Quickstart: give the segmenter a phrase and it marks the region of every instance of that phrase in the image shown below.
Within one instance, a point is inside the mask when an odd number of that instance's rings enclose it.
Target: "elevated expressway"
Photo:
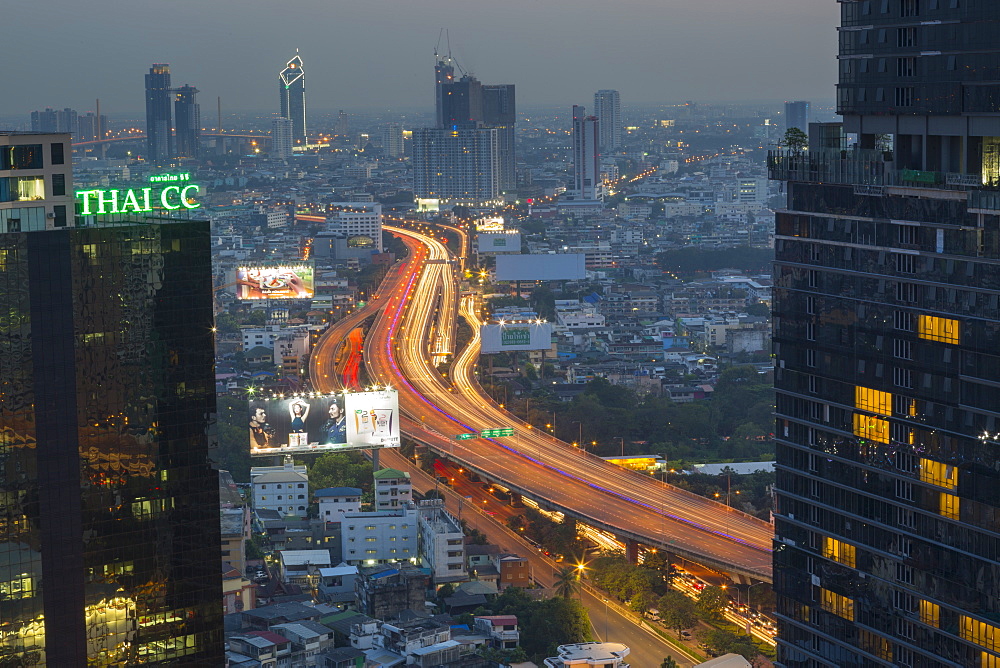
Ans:
[[[560,511],[596,527],[611,531],[633,547],[641,543],[726,573],[739,580],[771,581],[771,525],[728,507],[662,483],[641,474],[616,467],[537,430],[506,412],[482,393],[472,371],[479,351],[478,335],[453,361],[451,383],[430,362],[441,350],[438,332],[450,326],[457,310],[453,261],[444,245],[432,237],[399,228],[385,228],[402,239],[412,254],[382,293],[380,308],[364,349],[364,359],[373,382],[394,386],[399,392],[403,432],[411,438],[547,508]],[[516,436],[498,439],[453,440],[454,435],[500,426],[515,426]],[[466,297],[462,303],[463,315],[475,326],[477,319],[473,302]],[[456,300],[444,305],[443,295]],[[454,285],[449,293],[442,282]]]

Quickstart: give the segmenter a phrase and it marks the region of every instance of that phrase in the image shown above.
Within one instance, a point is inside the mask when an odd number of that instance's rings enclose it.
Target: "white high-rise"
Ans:
[[[404,153],[404,142],[402,125],[398,123],[388,123],[384,128],[382,137],[383,149],[386,156],[392,158],[402,157]]]
[[[292,157],[293,127],[293,123],[291,119],[283,117],[277,117],[272,120],[272,133],[271,156],[277,159],[287,160]]]
[[[586,107],[573,105],[573,116],[572,142],[574,171],[574,198],[581,200],[594,200],[603,199],[603,184],[600,179],[600,153],[598,145],[598,119],[593,116],[586,116]]]
[[[617,151],[622,146],[622,127],[620,101],[620,96],[617,90],[604,89],[596,92],[594,96],[594,114],[598,119],[599,145],[602,152],[606,154]]]

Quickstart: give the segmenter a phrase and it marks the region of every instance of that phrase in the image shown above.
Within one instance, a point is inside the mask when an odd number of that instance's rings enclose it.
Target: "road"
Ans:
[[[477,503],[469,503],[459,491],[437,484],[433,478],[395,450],[383,450],[381,456],[381,463],[410,473],[414,488],[422,492],[435,488],[442,492],[448,510],[457,516],[461,516],[472,527],[484,533],[490,543],[500,546],[503,551],[517,554],[529,560],[534,580],[544,587],[552,587],[555,582],[555,573],[564,566],[547,557],[501,523],[501,518],[488,515],[478,507]],[[625,644],[632,650],[628,662],[636,668],[657,667],[665,656],[671,656],[684,668],[695,665],[691,659],[681,653],[653,632],[638,625],[633,615],[612,601],[605,605],[605,597],[585,589],[581,593],[581,601],[589,612],[595,637]],[[489,507],[495,508],[499,503],[488,502]]]
[[[457,356],[452,364],[453,384],[430,363],[432,332],[441,320],[437,306],[442,282],[455,281],[448,250],[439,240],[424,234],[386,226],[388,230],[401,237],[415,258],[406,265],[407,276],[400,276],[370,332],[364,352],[366,365],[373,380],[399,389],[401,409],[411,419],[402,421],[405,433],[441,453],[550,507],[568,512],[591,524],[725,571],[770,582],[771,575],[771,528],[768,524],[720,504],[617,467],[537,431],[500,408],[481,392],[472,371],[478,352],[478,338]],[[453,435],[511,424],[518,428],[517,437],[455,441]],[[462,312],[467,319],[475,318],[474,305],[463,299]]]

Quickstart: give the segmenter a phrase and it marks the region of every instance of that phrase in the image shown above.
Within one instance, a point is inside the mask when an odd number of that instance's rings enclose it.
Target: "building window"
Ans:
[[[856,562],[856,550],[855,546],[824,535],[822,552],[823,556],[829,559],[836,561],[849,567],[854,569]]]
[[[897,47],[913,47],[915,43],[915,30],[913,27],[897,28]]]
[[[913,569],[907,565],[896,563],[896,580],[904,584],[912,585],[914,581],[913,576]]]
[[[918,319],[918,336],[923,339],[954,344],[959,344],[959,321],[941,317],[921,314]]]
[[[820,603],[822,608],[827,611],[850,621],[854,621],[854,601],[847,597],[825,589],[820,588]]]
[[[895,339],[893,344],[894,356],[899,359],[912,360],[912,342],[900,339]]]
[[[12,177],[0,178],[0,202],[45,200],[44,180],[42,176],[32,176],[30,177]]]
[[[926,483],[953,490],[957,489],[958,481],[958,469],[954,466],[921,457],[920,462],[920,481]]]
[[[952,494],[942,492],[940,495],[939,508],[941,516],[949,519],[956,520],[960,519],[960,497]]]
[[[995,626],[977,620],[967,616],[961,616],[960,635],[962,639],[969,641],[994,652],[1000,651],[1000,627]]]
[[[65,174],[52,174],[52,192],[53,196],[64,196],[66,193],[66,181]]]
[[[911,529],[915,528],[915,514],[911,509],[897,507],[897,522],[900,527]]]
[[[42,144],[26,144],[0,148],[0,170],[43,169]]]
[[[806,365],[813,368],[817,366],[816,361],[816,351],[813,349],[806,349]]]
[[[905,388],[912,388],[912,371],[906,368],[894,367],[893,372],[894,383],[896,387]]]
[[[912,482],[896,479],[895,482],[895,493],[897,498],[907,501],[913,501],[914,499]]]
[[[929,601],[924,600],[920,600],[919,605],[919,618],[922,623],[930,626],[939,627],[940,623],[940,606]]]
[[[903,57],[901,58],[897,58],[897,76],[903,78],[914,77],[915,58],[911,57]]]
[[[53,227],[65,227],[67,224],[67,207],[64,205],[53,205]]]

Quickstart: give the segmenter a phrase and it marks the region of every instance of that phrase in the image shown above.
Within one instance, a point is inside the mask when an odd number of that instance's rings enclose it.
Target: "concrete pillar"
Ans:
[[[626,538],[624,541],[625,544],[626,556],[627,561],[632,564],[638,564],[639,543],[631,539]]]
[[[518,493],[511,491],[510,494],[510,504],[512,507],[519,508],[523,507],[523,501],[521,495]]]

